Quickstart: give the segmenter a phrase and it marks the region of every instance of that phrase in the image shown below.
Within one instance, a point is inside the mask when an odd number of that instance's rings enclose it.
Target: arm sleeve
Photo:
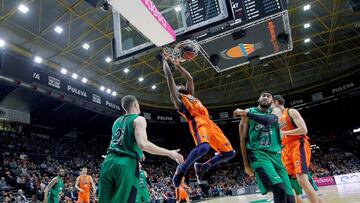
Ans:
[[[250,119],[254,120],[254,121],[264,125],[274,124],[274,123],[278,122],[278,118],[275,114],[265,115],[258,115],[254,113],[250,112],[248,112],[247,115]]]

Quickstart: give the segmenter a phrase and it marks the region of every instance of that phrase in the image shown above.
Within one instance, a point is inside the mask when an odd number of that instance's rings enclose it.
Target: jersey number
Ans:
[[[123,139],[123,134],[124,136],[123,130],[124,129],[121,128],[117,129],[115,136],[115,138],[114,142],[119,145],[122,145]]]

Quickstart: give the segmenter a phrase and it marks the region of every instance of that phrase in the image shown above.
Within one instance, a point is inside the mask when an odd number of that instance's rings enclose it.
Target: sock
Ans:
[[[273,193],[274,203],[287,203],[287,194],[284,183],[277,183],[279,184],[275,184],[272,189],[273,191]]]
[[[295,203],[296,201],[295,200],[295,196],[287,194],[287,203]]]
[[[216,155],[205,163],[202,166],[205,171],[207,171],[212,167],[216,165],[231,159],[235,156],[235,150],[231,150],[233,151],[225,152],[221,152]]]

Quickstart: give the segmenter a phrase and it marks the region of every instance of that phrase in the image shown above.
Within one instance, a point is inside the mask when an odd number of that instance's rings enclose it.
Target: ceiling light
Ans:
[[[176,6],[175,9],[176,12],[178,12],[182,10],[180,6]]]
[[[104,85],[103,87],[102,85],[100,88],[101,91],[104,91],[105,89]]]
[[[78,74],[74,73],[73,72],[72,77],[73,79],[77,79],[78,78]]]
[[[310,23],[306,23],[305,25],[304,23],[304,27],[305,29],[310,27]]]
[[[142,78],[141,76],[138,80],[141,82],[144,80],[143,76]]]
[[[104,60],[108,63],[109,63],[113,60],[109,57],[108,57]]]
[[[54,31],[58,33],[59,34],[60,34],[64,31],[63,30],[60,26],[56,26],[54,29]]]
[[[310,4],[308,4],[304,6],[303,9],[305,11],[309,10],[310,8]]]
[[[81,81],[84,83],[87,83],[88,79],[84,77],[84,79],[83,77]]]
[[[110,94],[111,93],[111,89],[108,88],[106,91],[106,93]]]
[[[129,71],[128,67],[127,69],[126,67],[123,71],[125,72],[123,73],[128,73]]]
[[[154,84],[151,88],[154,90],[157,88],[156,84],[155,86]]]
[[[66,73],[67,75],[68,70],[65,68],[61,68],[61,71],[60,72],[65,75]]]
[[[307,39],[304,39],[305,44],[306,43],[310,42],[310,38],[305,38]]]
[[[25,14],[29,11],[29,8],[23,4],[20,4],[18,8],[19,11]]]
[[[6,42],[4,40],[0,39],[0,48],[3,48],[5,46]]]
[[[117,92],[113,91],[112,94],[112,96],[116,96],[117,94]]]
[[[41,62],[42,64],[43,59],[41,57],[37,56],[35,56],[34,61],[35,62],[40,64]]]
[[[86,50],[88,50],[90,47],[90,45],[86,43],[84,43],[82,47]]]

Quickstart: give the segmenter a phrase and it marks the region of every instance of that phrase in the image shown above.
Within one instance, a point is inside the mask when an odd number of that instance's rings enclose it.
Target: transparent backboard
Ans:
[[[228,18],[229,15],[227,9],[226,2],[223,0],[182,0],[178,5],[174,5],[162,11],[161,12],[163,16],[172,27],[178,36],[185,33],[208,25],[222,20]],[[113,11],[114,33],[113,49],[114,61],[118,61],[123,62],[128,61],[130,57],[135,55],[140,56],[139,53],[155,46],[153,44],[128,22],[117,12]]]

